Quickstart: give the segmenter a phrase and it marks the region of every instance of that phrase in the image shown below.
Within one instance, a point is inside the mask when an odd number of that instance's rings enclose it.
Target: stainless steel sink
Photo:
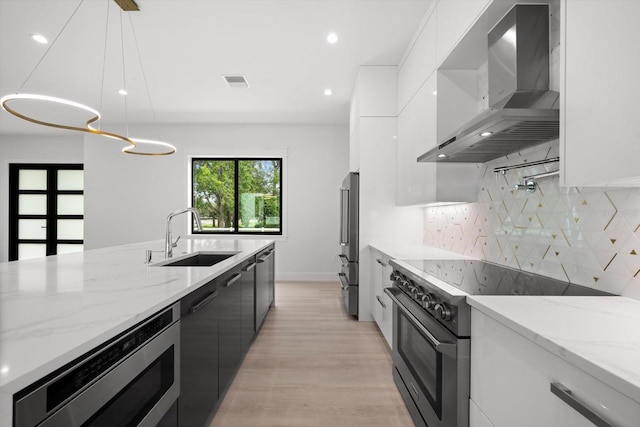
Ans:
[[[155,266],[172,267],[194,267],[203,266],[207,267],[212,266],[237,254],[239,252],[198,252],[192,254],[167,260],[154,264]]]

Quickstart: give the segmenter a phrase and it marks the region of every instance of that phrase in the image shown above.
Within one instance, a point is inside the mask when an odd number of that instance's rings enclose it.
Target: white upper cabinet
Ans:
[[[437,61],[439,65],[445,59],[467,31],[477,19],[491,0],[439,0],[436,7],[437,25]]]
[[[350,105],[350,156],[349,161],[350,171],[355,172],[360,170],[360,159],[362,150],[361,143],[361,117],[396,117],[397,93],[396,89],[397,79],[397,66],[361,66],[359,70]]]
[[[436,129],[438,97],[436,90],[437,73],[433,73],[407,105],[398,117],[397,160],[397,202],[398,206],[425,205],[435,203],[447,203],[470,202],[476,201],[477,193],[477,182],[479,177],[480,169],[478,165],[467,163],[425,163],[417,161],[417,157],[426,151],[437,143],[437,129]]]
[[[397,114],[396,102],[397,96],[396,86],[397,74],[397,66],[360,66],[352,101],[352,108],[353,114],[362,117],[395,117]]]
[[[397,101],[398,107],[397,111],[401,112],[410,100],[431,74],[436,69],[436,28],[435,1],[432,6],[425,15],[426,19],[423,26],[419,30],[404,59],[401,63],[398,69],[398,89]]]
[[[436,97],[434,93],[436,87],[435,72],[432,77],[428,79],[402,111],[398,117],[397,162],[397,205],[404,206],[425,203],[432,197],[428,194],[431,188],[435,187],[429,184],[436,182],[436,168],[434,163],[417,163],[417,157],[436,142]]]
[[[567,0],[563,3],[562,18],[563,22],[561,60],[563,74],[561,80],[561,138],[562,184],[572,186],[640,186],[640,102],[640,87],[637,83],[640,72],[640,27],[637,22],[640,17],[640,1],[620,0]]]
[[[449,16],[451,21],[457,21],[444,32],[452,42],[447,51],[460,39],[489,2],[484,0],[448,1],[439,2],[427,12],[425,20],[398,71],[398,113],[397,166],[397,204],[401,206],[424,205],[439,203],[471,202],[476,200],[479,167],[475,164],[433,163],[424,163],[416,161],[420,155],[437,145],[443,131],[450,132],[458,126],[461,120],[468,120],[480,111],[476,88],[478,60],[474,60],[471,72],[463,71],[464,77],[471,75],[470,83],[461,90],[454,84],[448,84],[451,75],[461,74],[455,69],[446,75],[436,69],[438,61],[437,54],[441,49],[440,26],[444,26],[448,18],[441,22],[442,17]],[[441,99],[441,90],[446,97]],[[469,13],[470,8],[477,12]]]

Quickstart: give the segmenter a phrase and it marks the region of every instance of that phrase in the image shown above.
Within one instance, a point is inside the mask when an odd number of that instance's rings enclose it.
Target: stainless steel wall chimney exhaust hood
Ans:
[[[489,109],[465,125],[434,148],[419,157],[418,162],[461,162],[482,163],[534,145],[542,143],[559,137],[559,126],[558,93],[549,90],[549,24],[548,5],[519,4],[514,6],[488,34],[488,45]]]

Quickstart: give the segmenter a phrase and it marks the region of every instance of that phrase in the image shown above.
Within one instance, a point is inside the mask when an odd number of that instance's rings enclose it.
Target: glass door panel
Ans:
[[[47,222],[46,219],[20,219],[18,222],[18,238],[22,240],[31,240],[35,239],[40,240],[45,240],[47,236],[46,235]]]
[[[35,258],[42,257],[46,256],[46,244],[26,244],[22,243],[18,245],[18,259],[22,260]]]
[[[57,177],[57,190],[71,190],[82,191],[84,187],[84,177],[83,170],[59,170]]]
[[[62,195],[57,195],[57,215],[83,215],[84,211],[84,195],[69,195],[66,194]]]
[[[20,194],[18,201],[19,205],[18,210],[19,215],[47,215],[47,196],[39,194]]]
[[[19,171],[19,190],[47,190],[47,170],[24,169]]]
[[[83,220],[79,220],[71,219],[70,220],[64,219],[66,220],[57,220],[57,240],[83,240]]]

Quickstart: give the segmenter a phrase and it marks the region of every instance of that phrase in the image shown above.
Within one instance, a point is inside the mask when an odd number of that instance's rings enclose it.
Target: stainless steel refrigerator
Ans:
[[[341,270],[338,274],[341,286],[344,301],[347,312],[351,315],[358,316],[358,286],[359,280],[358,276],[359,238],[358,221],[359,223],[359,174],[351,171],[344,180],[340,189],[340,238],[341,254],[339,255],[342,265]]]

